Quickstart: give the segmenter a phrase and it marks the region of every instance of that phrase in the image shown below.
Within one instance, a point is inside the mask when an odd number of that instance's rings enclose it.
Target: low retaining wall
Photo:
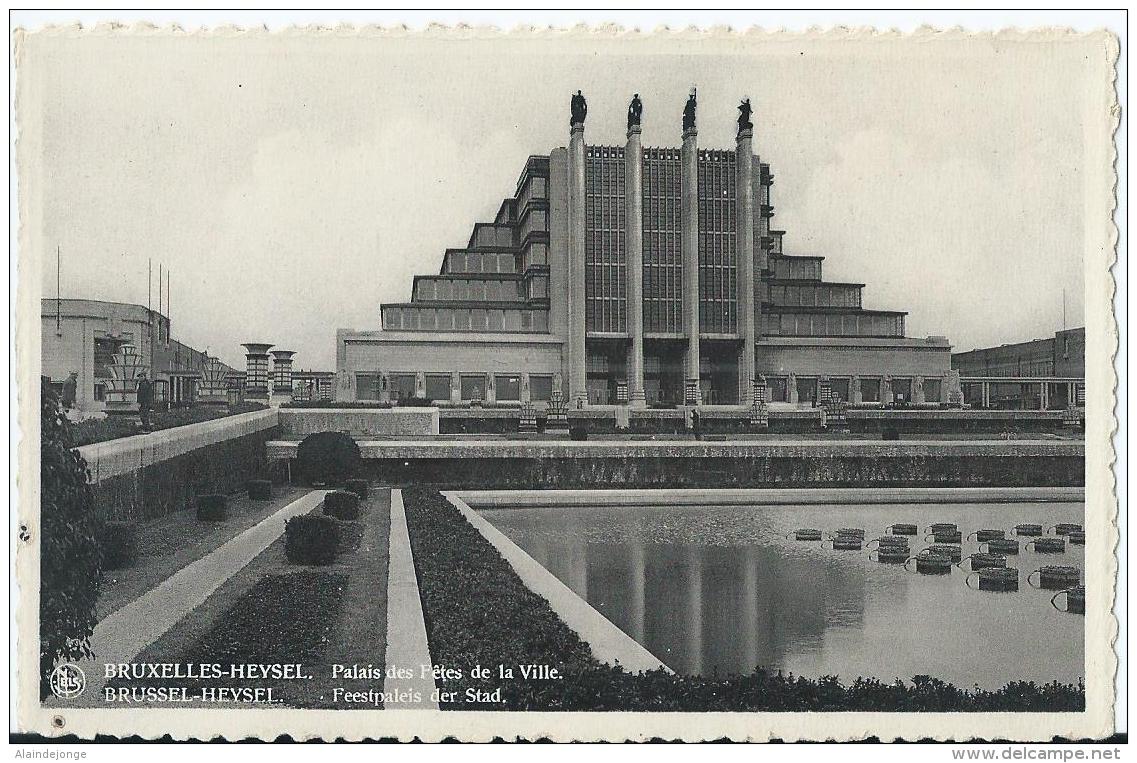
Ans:
[[[331,408],[323,409],[279,409],[280,425],[284,435],[302,437],[313,433],[329,431],[344,432],[356,437],[391,435],[398,436],[439,435],[439,409],[431,407],[398,407],[385,409]]]
[[[854,434],[880,434],[887,430],[905,433],[952,434],[1018,432],[1066,432],[1062,411],[1015,411],[936,409],[865,409],[851,408],[847,410],[845,429]],[[808,408],[793,410],[776,409],[769,411],[767,427],[759,428],[750,425],[748,412],[721,408],[700,409],[700,425],[703,432],[710,434],[729,434],[767,432],[777,434],[802,434],[836,430],[832,424],[827,431],[821,425],[821,409]],[[677,434],[686,432],[685,415],[682,409],[629,410],[628,428],[618,429],[615,412],[610,407],[567,411],[570,425],[585,426],[590,433]],[[520,417],[519,408],[483,408],[453,409],[441,408],[439,430],[443,434],[508,434],[518,432]],[[546,420],[543,410],[537,410],[537,428],[544,430]]]
[[[500,488],[595,488],[599,486],[639,488],[816,487],[953,487],[1084,486],[1084,444],[1079,441],[765,441],[740,443],[693,441],[655,442],[576,442],[554,441],[505,442],[484,440],[459,442],[367,441],[359,443],[367,475],[391,485],[430,485],[453,489]],[[273,442],[268,445],[269,459],[287,461],[295,456],[296,442]]]
[[[268,409],[80,447],[78,451],[87,462],[97,510],[108,520],[143,519],[162,515],[189,506],[198,493],[237,491],[250,479],[266,476],[270,472],[265,445],[281,436],[276,409]]]

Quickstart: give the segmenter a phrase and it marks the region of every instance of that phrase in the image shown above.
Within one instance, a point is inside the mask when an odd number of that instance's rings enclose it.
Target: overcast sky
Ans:
[[[908,311],[908,336],[947,335],[957,350],[1046,336],[1061,328],[1064,290],[1068,326],[1083,324],[1083,94],[1087,68],[1084,44],[976,41],[965,48],[942,42],[671,42],[667,47],[636,40],[434,40],[277,36],[221,38],[107,35],[32,40],[21,73],[43,98],[23,110],[21,129],[43,130],[43,249],[62,248],[62,296],[147,303],[147,258],[171,271],[173,336],[243,369],[242,341],[261,341],[297,351],[296,368],[334,369],[336,328],[378,329],[380,302],[408,300],[413,274],[437,272],[444,247],[465,245],[474,221],[489,220],[511,192],[526,158],[568,143],[569,94],[580,88],[588,99],[587,142],[623,144],[627,100],[637,91],[644,102],[644,145],[679,146],[682,106],[691,85],[699,86],[699,142],[705,148],[733,148],[737,100],[748,95],[754,105],[755,149],[774,172],[775,227],[785,229],[787,253],[824,255],[826,279],[865,282],[864,307]],[[44,296],[55,296],[53,256],[42,272]]]

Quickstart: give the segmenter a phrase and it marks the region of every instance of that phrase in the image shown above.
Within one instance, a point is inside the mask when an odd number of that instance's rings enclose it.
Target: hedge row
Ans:
[[[265,409],[265,405],[253,402],[244,402],[231,407],[221,406],[194,406],[186,408],[176,408],[162,412],[154,412],[150,418],[151,431],[162,430]],[[72,424],[75,447],[141,434],[143,430],[136,415],[111,415],[101,420],[92,419]]]
[[[593,659],[589,646],[556,616],[545,600],[527,589],[506,560],[437,492],[424,489],[406,489],[403,496],[433,662],[463,668],[463,680],[446,682],[446,691],[475,688],[490,692],[501,687],[505,710],[744,711],[1082,711],[1085,705],[1084,685],[1013,682],[996,691],[966,690],[927,676],[917,676],[909,683],[860,678],[846,685],[834,676],[815,680],[758,669],[751,674],[720,678],[676,675],[660,670],[635,675]],[[558,681],[477,681],[468,677],[472,665],[543,664],[557,667],[566,678]],[[504,709],[500,704],[444,704],[447,709]]]

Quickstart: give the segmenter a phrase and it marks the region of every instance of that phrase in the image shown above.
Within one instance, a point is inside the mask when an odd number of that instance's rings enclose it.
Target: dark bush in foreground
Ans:
[[[353,492],[343,491],[331,491],[325,495],[323,506],[323,513],[341,520],[356,520],[360,515],[360,500],[358,495]]]
[[[327,566],[334,561],[339,547],[339,521],[332,517],[316,514],[295,516],[287,521],[285,527],[285,547],[286,559],[295,564]]]
[[[201,521],[216,522],[224,521],[227,517],[227,496],[220,494],[205,494],[196,496],[196,518]]]
[[[350,479],[345,482],[345,489],[357,495],[362,501],[368,497],[368,484],[366,480],[362,479]]]
[[[310,484],[341,484],[347,480],[356,476],[362,463],[358,446],[350,436],[339,432],[322,432],[309,435],[303,439],[297,449],[296,464],[301,479]]]
[[[889,441],[897,441],[900,439],[899,432],[896,428],[890,427],[882,429],[882,440]]]
[[[104,523],[99,535],[103,559],[103,569],[114,570],[128,567],[136,560],[138,553],[138,528],[134,522],[113,521]]]
[[[253,500],[272,500],[272,484],[270,480],[262,479],[254,479],[247,482],[248,497]]]
[[[85,460],[73,449],[76,445],[71,423],[65,416],[57,395],[45,380],[41,385],[41,434],[40,457],[41,483],[40,504],[40,655],[41,697],[47,695],[50,675],[58,660],[76,662],[91,656],[90,637],[96,622],[96,604],[102,562],[99,543],[100,523],[95,508]]]
[[[586,441],[588,438],[588,429],[586,425],[575,424],[569,427],[569,432],[570,440],[577,441]]]
[[[723,677],[681,676],[660,670],[636,674],[595,661],[587,644],[557,617],[545,600],[525,587],[509,564],[438,492],[408,488],[403,495],[433,661],[465,669],[463,680],[447,683],[447,690],[477,688],[489,692],[501,687],[504,703],[454,703],[441,705],[445,709],[620,711],[1024,711],[1055,712],[1085,710],[1084,685],[1012,683],[996,691],[966,690],[928,676],[917,676],[909,683],[859,678],[847,684],[832,676],[811,679],[757,669],[752,674]],[[542,664],[557,667],[566,678],[560,681],[476,680],[469,678],[469,667],[475,664]]]

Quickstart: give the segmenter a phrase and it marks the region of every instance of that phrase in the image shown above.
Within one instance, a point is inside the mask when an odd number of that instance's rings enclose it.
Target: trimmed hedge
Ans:
[[[353,492],[341,491],[333,491],[326,494],[323,503],[323,513],[340,520],[351,521],[359,518],[361,511],[359,496]]]
[[[99,534],[99,542],[103,557],[103,568],[109,570],[121,569],[129,566],[136,560],[138,553],[138,527],[134,522],[113,521],[104,523]]]
[[[208,421],[267,408],[264,404],[249,401],[229,407],[202,405],[176,408],[163,412],[151,412],[149,431],[156,431]],[[75,447],[141,434],[143,431],[136,415],[111,415],[104,419],[98,420],[92,419],[73,424],[75,435]]]
[[[345,482],[345,489],[358,496],[360,500],[365,500],[368,496],[368,484],[367,480],[361,479],[350,479]]]
[[[569,427],[569,436],[571,441],[587,441],[589,430],[587,425],[581,424],[575,424]]]
[[[266,479],[254,479],[247,482],[248,497],[253,500],[271,500],[273,494],[271,481]]]
[[[196,518],[201,521],[219,522],[227,520],[227,496],[220,494],[205,494],[196,496]]]
[[[309,514],[293,517],[287,521],[285,527],[285,549],[286,557],[292,564],[328,566],[334,561],[339,549],[340,540],[339,521],[332,517],[318,514]]]
[[[998,711],[1069,712],[1085,710],[1084,684],[1013,682],[998,690],[965,690],[929,676],[917,676],[909,683],[859,678],[845,685],[835,676],[810,679],[759,669],[750,674],[719,677],[673,675],[661,670],[632,675],[622,668],[601,663],[593,658],[589,646],[556,616],[546,601],[526,588],[510,565],[438,492],[415,488],[404,490],[404,503],[426,621],[430,650],[434,662],[463,669],[463,679],[447,682],[447,690],[480,689],[488,693],[500,688],[503,704],[467,702],[441,705],[444,709],[618,711]],[[544,664],[557,667],[564,677],[561,681],[475,680],[468,675],[473,664]]]
[[[358,446],[350,436],[342,433],[329,431],[310,434],[301,441],[296,451],[296,465],[300,478],[310,484],[342,484],[348,479],[357,477],[362,461]]]

